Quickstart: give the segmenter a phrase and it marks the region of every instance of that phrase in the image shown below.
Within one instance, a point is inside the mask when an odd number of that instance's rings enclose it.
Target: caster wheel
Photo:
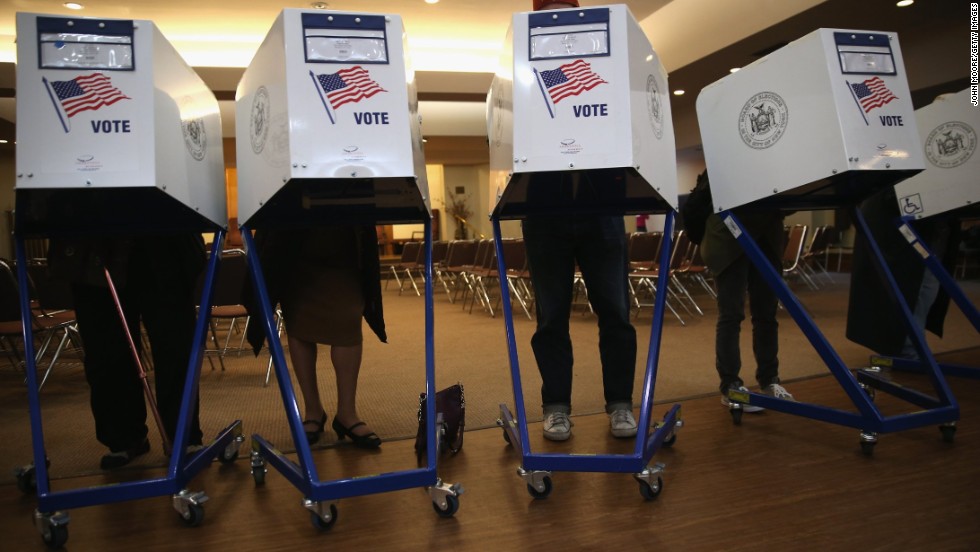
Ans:
[[[956,426],[952,425],[943,425],[939,427],[943,441],[949,443],[953,442],[956,430]]]
[[[46,545],[51,549],[59,549],[64,546],[68,539],[68,529],[66,525],[59,525],[55,526],[50,526],[46,532],[41,536]]]
[[[254,481],[257,486],[263,485],[265,482],[267,470],[263,464],[258,466],[252,466],[251,471],[252,476]]]
[[[189,504],[187,513],[180,516],[186,525],[190,527],[197,527],[204,521],[204,509],[202,505],[198,504]]]
[[[508,432],[509,431],[504,430],[503,433],[503,437],[505,441],[508,445],[512,444],[511,438]]]
[[[311,512],[311,521],[314,527],[322,531],[330,530],[336,522],[337,518],[337,509],[335,505],[330,505],[330,521],[324,521],[316,512]]]
[[[33,494],[36,490],[36,480],[34,468],[31,469],[25,470],[16,474],[16,484],[18,489],[25,494]]]
[[[862,453],[866,456],[872,456],[874,451],[875,443],[873,442],[862,442],[860,443]]]
[[[538,491],[535,487],[530,484],[527,485],[528,492],[533,498],[537,499],[541,499],[545,498],[551,494],[552,488],[552,481],[550,477],[544,477],[543,480],[544,488],[542,491]]]
[[[655,485],[651,485],[645,482],[639,482],[639,492],[644,499],[650,501],[656,499],[662,491],[663,487],[663,482],[662,478],[658,476]]]
[[[229,465],[233,463],[239,457],[239,453],[237,449],[230,452],[226,450],[220,455],[218,457],[219,462],[224,465]]]
[[[740,425],[742,420],[743,410],[739,408],[740,409],[731,409],[730,411],[734,425]]]
[[[676,442],[677,438],[677,434],[673,433],[662,442],[662,446],[666,448],[671,448]]]
[[[436,502],[432,503],[434,510],[440,517],[447,518],[451,517],[459,510],[459,497],[450,495],[446,497],[446,508],[442,509]]]

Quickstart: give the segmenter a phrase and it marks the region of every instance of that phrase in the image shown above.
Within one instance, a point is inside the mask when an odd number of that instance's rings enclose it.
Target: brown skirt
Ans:
[[[364,310],[364,297],[359,270],[355,268],[328,268],[311,266],[301,262],[288,277],[281,302],[286,331],[289,336],[305,341],[338,346],[354,346],[362,343],[362,318]]]

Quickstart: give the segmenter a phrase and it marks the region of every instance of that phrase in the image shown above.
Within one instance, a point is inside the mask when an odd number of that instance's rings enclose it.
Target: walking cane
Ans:
[[[105,274],[109,289],[115,305],[135,363],[145,395],[148,401],[162,439],[165,454],[169,456],[171,452],[171,444],[167,436],[153,395],[146,378],[146,373],[141,362],[140,358],[126,320],[124,312],[111,276],[108,269],[104,267]]]

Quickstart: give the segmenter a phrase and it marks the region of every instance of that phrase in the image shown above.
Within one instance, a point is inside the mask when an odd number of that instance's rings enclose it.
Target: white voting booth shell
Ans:
[[[236,95],[236,137],[238,173],[239,220],[247,224],[288,183],[318,182],[342,187],[345,180],[368,183],[359,197],[339,197],[327,191],[321,201],[304,194],[302,209],[328,202],[340,206],[369,206],[381,214],[379,219],[397,223],[383,213],[391,211],[428,214],[430,210],[414,75],[406,56],[406,39],[399,15],[356,14],[332,11],[285,9],[277,17],[239,83]]]
[[[775,204],[795,200],[806,201],[811,193],[818,207],[821,187],[830,195],[855,193],[853,188],[842,189],[839,185],[852,176],[863,174],[895,182],[925,168],[899,41],[895,33],[833,29],[819,29],[704,88],[697,98],[697,111],[707,168],[710,176],[715,210],[727,210],[776,195]],[[860,187],[861,183],[851,179],[847,184]]]
[[[677,207],[676,153],[668,91],[667,74],[643,32],[625,5],[515,13],[504,44],[500,64],[487,98],[491,178],[489,203],[492,213],[509,218],[525,213],[523,206],[509,214],[507,205],[524,203],[530,176],[536,173],[624,168],[627,187],[621,212],[660,212]]]
[[[145,189],[159,191],[160,206],[183,205],[214,226],[226,228],[227,220],[221,126],[217,100],[199,76],[189,67],[151,21],[50,16],[28,13],[17,13],[17,118],[24,123],[17,125],[17,191]],[[151,195],[147,204],[155,204]]]
[[[917,219],[939,214],[970,205],[976,206],[980,201],[980,156],[975,155],[977,146],[977,131],[980,127],[980,111],[970,104],[969,88],[957,93],[942,97],[915,112],[922,145],[922,152],[927,162],[925,171],[897,184],[895,190],[900,212],[904,216],[913,216]]]

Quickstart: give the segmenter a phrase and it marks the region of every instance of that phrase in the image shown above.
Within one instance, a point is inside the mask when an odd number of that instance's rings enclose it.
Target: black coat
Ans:
[[[282,293],[283,283],[292,265],[291,260],[301,256],[302,241],[295,239],[296,232],[260,229],[256,232],[255,241],[270,303],[270,309],[279,302]],[[382,342],[387,343],[387,337],[383,313],[377,233],[373,226],[358,227],[359,233],[361,276],[365,303],[363,316],[369,326]],[[250,277],[245,283],[242,301],[251,316],[257,319],[260,315],[258,301]],[[248,328],[247,338],[257,356],[260,352],[266,337],[263,324],[251,323]]]
[[[908,333],[899,314],[899,307],[889,300],[885,282],[878,278],[866,239],[861,235],[855,240],[846,331],[847,338],[880,354],[893,355],[900,353]],[[922,280],[927,268],[923,260],[897,229],[895,222],[900,215],[893,188],[888,188],[864,201],[860,208],[871,232],[910,310],[914,310]],[[911,223],[929,249],[941,259],[948,270],[952,270],[959,239],[958,225],[951,223],[947,216],[937,215]],[[928,314],[925,328],[941,337],[950,297],[941,289]],[[949,233],[943,250],[934,250],[934,242],[943,233]]]

